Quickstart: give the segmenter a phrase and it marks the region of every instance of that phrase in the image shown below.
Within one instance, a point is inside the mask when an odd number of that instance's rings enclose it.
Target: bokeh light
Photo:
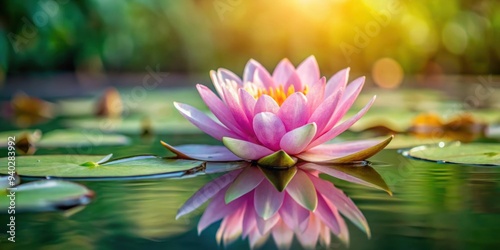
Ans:
[[[401,84],[404,76],[403,70],[401,66],[398,62],[393,59],[389,58],[383,58],[376,61],[373,67],[372,72],[372,76],[374,81],[379,87],[391,89],[396,88]]]
[[[326,76],[348,66],[354,75],[369,74],[376,63],[383,58],[393,58],[407,75],[428,75],[430,71],[442,74],[471,74],[500,73],[500,37],[497,32],[500,28],[500,2],[491,0],[467,3],[456,0],[437,3],[430,0],[418,1],[396,0],[372,1],[347,1],[343,0],[313,1],[298,0],[254,1],[230,0],[200,1],[195,0],[101,1],[87,0],[77,2],[50,0],[45,1],[6,1],[0,13],[0,66],[5,77],[30,73],[68,71],[77,73],[79,79],[102,78],[102,74],[117,72],[142,71],[149,65],[160,65],[160,71],[200,74],[220,66],[233,70],[241,69],[249,58],[255,58],[269,68],[285,56],[296,64],[310,55],[315,55]]]

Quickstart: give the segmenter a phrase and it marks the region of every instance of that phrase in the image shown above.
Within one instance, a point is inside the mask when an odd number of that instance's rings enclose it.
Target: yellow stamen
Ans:
[[[283,85],[279,85],[279,87],[271,87],[267,89],[261,88],[256,91],[248,91],[251,93],[253,92],[253,96],[257,99],[263,95],[268,95],[271,97],[281,106],[284,101],[291,95],[296,92],[302,92],[303,94],[307,94],[310,88],[306,85],[303,90],[299,90],[297,91],[293,85],[289,87],[285,90]]]

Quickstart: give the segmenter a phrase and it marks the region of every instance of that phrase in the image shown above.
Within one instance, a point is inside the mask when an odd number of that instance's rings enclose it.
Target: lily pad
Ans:
[[[412,124],[412,120],[417,114],[405,110],[377,109],[372,109],[358,121],[349,128],[351,131],[358,132],[365,130],[379,127],[383,127],[397,132],[403,132],[407,130]]]
[[[152,130],[154,134],[197,134],[202,133],[199,129],[184,119],[178,118],[163,117],[152,119],[134,116],[135,117],[117,118],[90,118],[70,119],[63,121],[63,124],[68,127],[73,128],[96,130],[108,133],[114,132],[118,133],[131,134],[135,135],[144,133],[145,129],[149,131]]]
[[[205,165],[200,161],[173,159],[168,159],[152,155],[137,156],[111,160],[103,159],[110,156],[98,155],[38,155],[34,156],[22,156],[16,157],[16,171],[21,177],[40,178],[57,178],[77,180],[93,180],[136,179],[161,178],[170,177],[181,177],[187,174],[195,173],[204,170]],[[7,158],[0,158],[0,164],[7,167]],[[0,169],[0,174],[7,174],[7,168]]]
[[[398,149],[409,148],[417,146],[433,144],[436,144],[440,142],[449,142],[450,140],[451,139],[441,138],[420,138],[410,135],[396,134],[393,139],[385,148],[386,149]],[[381,140],[385,138],[383,135],[382,137],[377,137],[372,139],[379,139]]]
[[[11,197],[15,197],[15,209],[16,213],[21,212],[38,212],[63,210],[82,205],[88,204],[94,196],[93,192],[82,185],[71,182],[59,180],[42,180],[19,185],[12,188],[1,190],[0,192],[5,192],[5,194],[0,196],[0,210],[6,214],[9,210],[9,206],[11,206]],[[9,177],[0,177],[0,182],[4,179]]]
[[[480,143],[475,143],[465,144],[457,142],[449,144],[441,143],[437,145],[415,147],[407,151],[403,152],[404,155],[410,157],[423,160],[426,160],[439,163],[448,163],[472,165],[487,166],[500,166],[500,144]]]
[[[104,134],[98,130],[70,129],[61,129],[48,132],[43,135],[41,140],[37,143],[34,144],[39,147],[55,147],[78,146],[102,146],[121,145],[125,145],[130,143],[130,139],[126,136],[117,134]]]

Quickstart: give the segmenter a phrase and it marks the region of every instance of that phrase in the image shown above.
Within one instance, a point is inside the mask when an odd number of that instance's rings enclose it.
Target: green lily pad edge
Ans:
[[[447,143],[442,142],[434,145],[427,145],[414,147],[408,150],[402,151],[403,155],[409,158],[444,164],[455,164],[486,167],[500,167],[500,144],[484,143],[463,143],[459,142]]]
[[[42,155],[22,156],[16,157],[16,170],[19,175],[24,178],[37,179],[58,179],[87,181],[120,180],[155,179],[184,177],[187,175],[192,175],[203,172],[206,166],[203,161],[164,158],[154,155],[142,155],[111,159],[112,155]],[[8,158],[0,158],[0,164],[7,166]],[[8,169],[0,169],[0,175],[8,175]]]
[[[72,182],[60,180],[42,180],[19,184],[21,178],[17,175],[0,177],[1,188],[0,193],[5,194],[0,196],[0,208],[2,212],[11,214],[11,211],[20,212],[39,212],[62,211],[83,206],[89,204],[94,197],[94,192],[86,187],[80,184]],[[10,183],[11,179],[15,179],[11,185],[2,185]]]

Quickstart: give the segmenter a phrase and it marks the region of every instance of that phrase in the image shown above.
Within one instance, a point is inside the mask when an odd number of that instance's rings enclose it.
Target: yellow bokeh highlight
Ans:
[[[401,66],[398,62],[391,58],[382,58],[377,60],[374,65],[372,69],[372,76],[376,85],[383,88],[392,89],[397,88],[402,82],[404,75],[403,70]]]

